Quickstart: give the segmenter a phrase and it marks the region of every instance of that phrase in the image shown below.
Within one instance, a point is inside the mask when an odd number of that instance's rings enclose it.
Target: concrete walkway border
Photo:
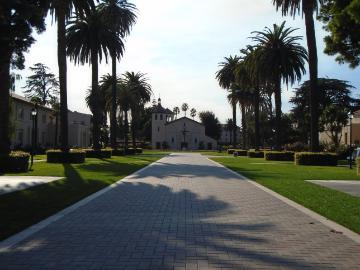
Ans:
[[[51,224],[67,215],[68,214],[85,205],[107,192],[115,188],[119,185],[125,180],[130,179],[145,170],[161,161],[164,158],[168,155],[152,163],[129,175],[106,187],[90,195],[70,206],[43,220],[27,228],[20,232],[15,234],[4,240],[0,242],[0,252],[5,252],[18,243]]]
[[[225,168],[228,171],[240,178],[250,183],[266,192],[271,195],[300,211],[305,214],[313,218],[319,222],[323,224],[329,228],[335,233],[341,233],[357,243],[360,244],[360,235],[335,222],[330,220],[319,214],[281,195],[273,191],[266,187],[261,185],[234,171],[215,161],[209,158],[206,158],[210,161],[218,166]]]

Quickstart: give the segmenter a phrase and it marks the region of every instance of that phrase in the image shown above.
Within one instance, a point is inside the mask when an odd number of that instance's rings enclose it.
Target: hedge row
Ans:
[[[294,161],[294,157],[295,153],[293,152],[287,151],[283,152],[277,151],[267,151],[269,152],[265,152],[264,155],[265,160],[272,161]]]
[[[233,154],[235,155],[233,156],[247,156],[248,151],[247,150],[237,149],[236,149]]]
[[[115,156],[119,156],[130,155],[139,154],[143,153],[143,149],[141,148],[135,148],[137,149],[131,148],[126,149],[128,150],[122,149],[120,149],[112,150],[112,155]]]
[[[334,153],[321,153],[305,152],[295,153],[295,164],[298,165],[304,165],[325,166],[337,166],[338,159],[336,154]]]
[[[257,151],[251,150],[247,152],[247,156],[250,158],[264,158],[264,152],[262,151]]]
[[[50,163],[74,163],[78,164],[83,163],[85,162],[86,154],[86,152],[81,150],[74,150],[67,152],[63,152],[60,150],[50,150],[46,152],[47,158],[47,162]]]
[[[30,154],[25,152],[19,151],[14,151],[9,154],[9,156],[0,156],[0,171],[1,173],[10,172],[27,172],[29,167],[29,164]]]
[[[228,148],[227,153],[231,155],[234,154],[235,150],[236,149],[229,149]]]
[[[357,175],[360,175],[360,158],[357,158],[356,162],[357,170]]]
[[[86,157],[89,158],[111,158],[112,154],[112,150],[110,149],[103,149],[97,150],[89,149],[85,149]]]

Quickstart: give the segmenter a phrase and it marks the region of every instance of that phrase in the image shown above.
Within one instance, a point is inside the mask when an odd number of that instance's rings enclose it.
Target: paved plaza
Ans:
[[[309,182],[322,186],[344,192],[350,195],[360,197],[360,181],[355,181],[347,180],[349,181],[341,180],[308,180]]]
[[[334,232],[323,224],[245,180],[198,154],[187,154],[177,153],[166,157],[144,170],[131,176],[118,185],[11,247],[0,251],[0,269],[187,269],[360,269],[360,244],[341,234]]]

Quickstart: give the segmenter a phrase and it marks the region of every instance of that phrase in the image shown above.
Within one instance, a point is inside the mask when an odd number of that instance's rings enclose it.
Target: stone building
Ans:
[[[31,149],[32,145],[32,134],[33,122],[31,112],[36,105],[28,99],[14,93],[11,93],[12,102],[11,107],[11,129],[12,133],[11,140],[11,147],[14,149]],[[55,137],[57,133],[57,141],[59,145],[60,138],[60,124],[58,121],[58,128],[56,128],[56,115],[54,110],[45,106],[37,105],[37,137],[38,147],[49,149],[55,147]],[[68,111],[69,125],[69,147],[88,147],[91,143],[91,115]]]
[[[232,130],[227,129],[227,125],[225,124],[221,124],[221,137],[220,135],[219,143],[224,145],[228,145],[232,144],[233,141],[232,140],[233,135]],[[241,128],[237,127],[236,136],[236,141],[238,145],[240,142],[241,134],[240,129]]]
[[[217,141],[205,135],[205,128],[202,124],[187,117],[183,117],[175,119],[173,112],[166,108],[162,107],[160,98],[157,104],[153,106],[152,117],[152,149],[193,150],[204,149],[211,150],[217,148]]]

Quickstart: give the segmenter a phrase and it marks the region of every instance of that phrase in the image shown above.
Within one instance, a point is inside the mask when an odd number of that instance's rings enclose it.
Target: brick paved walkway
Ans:
[[[217,166],[198,154],[175,154],[165,158],[122,184],[39,231],[0,255],[0,269],[193,269],[359,269],[360,261],[360,245],[342,235],[330,232],[329,228],[272,196],[246,181],[237,178],[225,169]]]

